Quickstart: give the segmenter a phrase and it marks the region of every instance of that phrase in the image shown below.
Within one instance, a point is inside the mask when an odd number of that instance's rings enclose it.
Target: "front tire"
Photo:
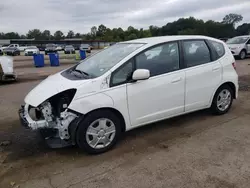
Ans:
[[[78,146],[86,152],[90,154],[97,154],[105,152],[109,150],[116,144],[119,139],[121,135],[121,121],[115,114],[108,110],[99,110],[94,112],[93,112],[86,116],[80,123],[78,128],[76,132],[76,142]]]
[[[213,101],[211,106],[211,110],[213,114],[220,115],[226,114],[230,109],[232,105],[233,99],[233,92],[230,86],[226,85],[223,85],[217,90],[214,96]]]
[[[239,55],[239,57],[242,61],[243,60],[246,58],[247,54],[245,50],[242,50]]]

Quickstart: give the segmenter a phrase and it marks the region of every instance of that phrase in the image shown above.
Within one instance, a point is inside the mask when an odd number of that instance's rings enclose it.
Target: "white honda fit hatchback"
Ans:
[[[166,36],[141,39],[119,43],[101,51],[70,68],[49,77],[43,81],[26,96],[25,103],[19,111],[20,119],[23,125],[34,130],[38,129],[44,138],[51,147],[60,147],[70,145],[77,145],[89,153],[100,153],[109,150],[116,144],[122,133],[140,126],[172,117],[203,109],[210,108],[213,113],[221,115],[227,112],[238,95],[238,76],[235,70],[236,66],[234,57],[226,44],[219,40],[203,36]]]

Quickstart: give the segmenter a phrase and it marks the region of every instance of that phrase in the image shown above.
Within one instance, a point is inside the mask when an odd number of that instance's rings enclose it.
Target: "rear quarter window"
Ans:
[[[224,56],[225,52],[225,49],[223,44],[219,42],[214,41],[210,41],[211,44],[214,48],[218,56],[218,58],[222,58],[220,57]]]

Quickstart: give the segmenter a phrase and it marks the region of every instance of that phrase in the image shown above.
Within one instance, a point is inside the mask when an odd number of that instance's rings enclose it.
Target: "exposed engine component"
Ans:
[[[63,140],[66,140],[70,138],[70,134],[69,133],[68,128],[70,124],[74,119],[78,117],[78,115],[68,111],[68,106],[70,103],[75,93],[75,90],[69,90],[62,93],[56,95],[44,102],[36,108],[35,108],[28,106],[24,107],[27,109],[24,111],[28,112],[27,117],[25,118],[29,119],[30,124],[28,125],[33,129],[54,129],[58,130],[58,134],[57,137],[59,137]],[[32,117],[31,113],[31,109],[33,108],[33,112],[35,111],[36,116],[35,119],[30,117]]]
[[[59,131],[59,137],[62,139],[69,139],[70,137],[68,130],[68,127],[71,122],[76,118],[78,117],[78,116],[70,112],[64,111],[66,112],[62,112],[61,115],[60,119],[57,119],[57,127]]]
[[[41,111],[45,120],[48,122],[54,121],[53,120],[52,107],[50,103],[51,102],[47,102],[47,101],[43,103],[40,108]]]

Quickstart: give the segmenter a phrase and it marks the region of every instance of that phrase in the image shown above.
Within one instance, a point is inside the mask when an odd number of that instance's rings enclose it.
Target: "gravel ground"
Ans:
[[[17,111],[26,94],[45,77],[70,66],[76,62],[65,60],[60,67],[46,67],[37,69],[30,66],[31,61],[15,62],[15,66],[19,76],[18,82],[0,85],[0,143],[4,141],[6,146],[0,146],[0,188],[12,187],[27,188],[53,188],[58,187],[62,188],[101,187],[127,187],[188,187],[192,188],[209,187],[221,188],[236,187],[249,187],[250,171],[250,129],[249,125],[250,117],[250,59],[237,62],[237,70],[240,76],[240,88],[239,99],[234,103],[231,111],[223,116],[213,116],[206,110],[149,125],[126,133],[121,142],[111,151],[101,155],[93,156],[87,155],[75,147],[60,149],[49,149],[35,133],[21,127],[18,118]]]

